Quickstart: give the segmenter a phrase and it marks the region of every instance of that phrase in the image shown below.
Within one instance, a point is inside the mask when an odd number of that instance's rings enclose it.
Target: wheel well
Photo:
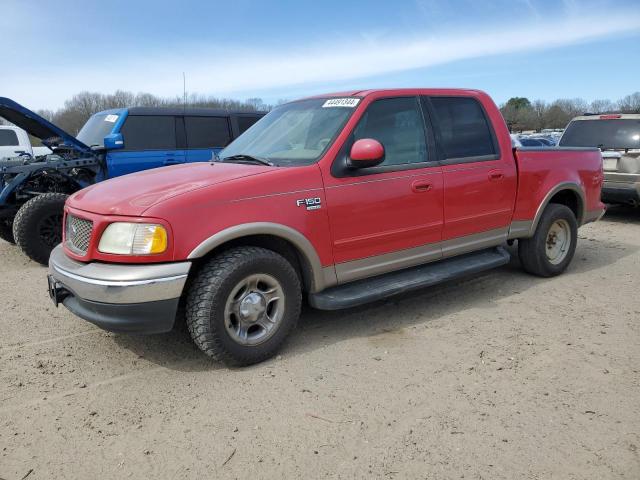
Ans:
[[[582,218],[582,214],[583,208],[582,201],[578,194],[574,191],[569,189],[565,189],[558,192],[549,200],[548,204],[559,204],[564,205],[571,209],[575,216],[576,220],[580,223]]]
[[[197,260],[198,264],[224,251],[234,247],[243,246],[250,246],[261,247],[275,252],[279,254],[289,261],[298,274],[305,291],[311,290],[313,279],[313,272],[310,264],[301,252],[289,241],[277,236],[264,234],[264,235],[259,234],[255,235],[250,235],[230,240],[216,247],[205,255]]]

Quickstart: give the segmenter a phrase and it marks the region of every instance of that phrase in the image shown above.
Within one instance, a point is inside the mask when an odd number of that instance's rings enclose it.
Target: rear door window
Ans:
[[[19,142],[15,131],[8,129],[0,129],[0,146],[19,146]]]
[[[173,116],[128,116],[121,130],[123,137],[125,150],[176,150],[176,135],[175,120]]]
[[[228,118],[226,117],[185,116],[185,124],[188,148],[197,149],[220,147],[225,147],[230,143],[231,137]]]
[[[473,98],[465,97],[432,97],[430,100],[433,107],[434,119],[439,135],[439,144],[445,159],[464,159],[489,156],[496,158],[497,151],[494,142],[491,128],[482,108],[479,102]]]

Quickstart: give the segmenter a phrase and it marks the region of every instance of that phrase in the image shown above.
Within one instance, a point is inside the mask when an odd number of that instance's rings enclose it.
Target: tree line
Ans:
[[[595,100],[589,103],[580,98],[568,99],[559,99],[549,103],[542,100],[531,101],[525,97],[513,97],[500,107],[503,116],[511,132],[534,131],[539,131],[546,128],[564,128],[573,117],[587,113],[601,114],[608,113],[640,113],[640,92],[636,92],[622,98],[615,102],[605,99]]]

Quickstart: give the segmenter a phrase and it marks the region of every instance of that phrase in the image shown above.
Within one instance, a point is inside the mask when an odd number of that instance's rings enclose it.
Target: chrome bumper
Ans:
[[[84,263],[78,262],[66,256],[61,245],[52,251],[49,262],[49,273],[55,280],[63,285],[76,295],[86,300],[108,303],[124,304],[129,303],[141,303],[176,298],[181,296],[192,262],[187,262],[163,264],[126,264]]]
[[[160,264],[109,264],[96,262],[88,263],[77,262],[66,256],[61,245],[53,250],[49,262],[49,290],[55,303],[60,302],[75,314],[107,330],[135,333],[157,333],[170,330],[173,326],[178,303],[188,276],[191,262]]]

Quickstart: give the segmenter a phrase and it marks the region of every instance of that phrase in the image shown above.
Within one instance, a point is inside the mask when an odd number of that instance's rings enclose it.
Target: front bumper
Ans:
[[[160,333],[172,330],[179,302],[192,262],[136,265],[132,264],[80,263],[66,256],[61,245],[53,250],[49,262],[49,292],[56,305],[59,301],[74,314],[106,330],[127,333]]]

